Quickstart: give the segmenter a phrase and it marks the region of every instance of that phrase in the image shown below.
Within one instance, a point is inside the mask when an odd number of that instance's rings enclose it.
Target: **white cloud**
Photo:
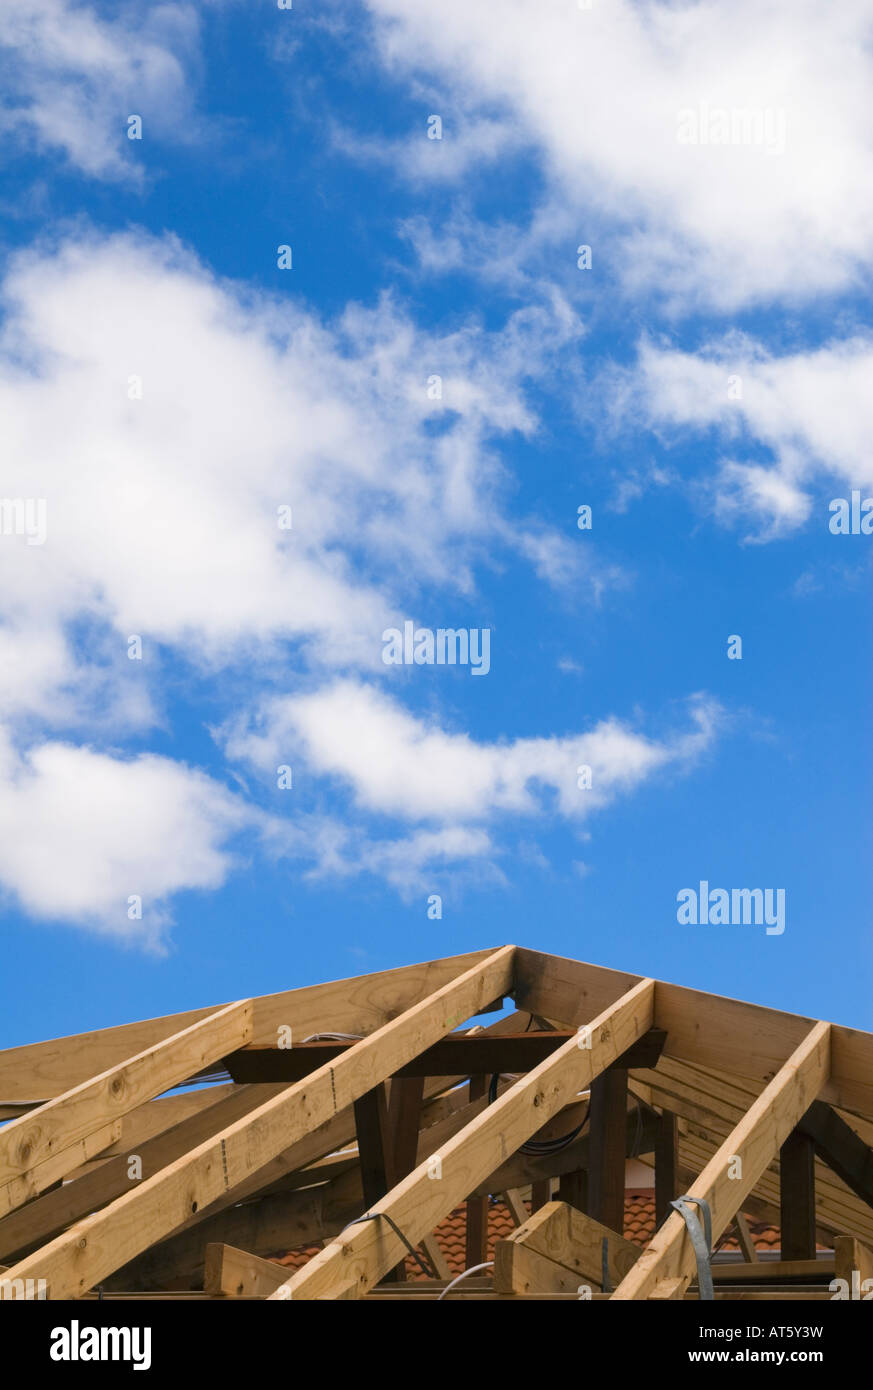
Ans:
[[[220,784],[201,773],[162,757],[145,754],[129,760],[60,742],[46,742],[18,754],[5,730],[0,730],[0,881],[28,913],[38,918],[71,922],[119,940],[160,949],[171,918],[168,899],[180,890],[219,888],[235,863],[226,843],[236,833],[257,819]],[[142,918],[128,918],[128,899],[135,894],[142,899]]]
[[[258,655],[281,669],[278,642],[302,642],[312,663],[380,664],[382,631],[425,582],[470,594],[475,560],[494,541],[525,548],[526,523],[504,521],[497,492],[503,473],[492,444],[503,435],[534,432],[537,422],[525,404],[523,384],[577,328],[562,305],[525,308],[494,334],[472,326],[441,337],[422,334],[388,299],[371,310],[353,306],[329,328],[293,300],[259,299],[216,281],[173,243],[121,235],[106,241],[78,242],[17,259],[3,289],[7,313],[0,339],[0,408],[4,421],[4,495],[46,500],[46,544],[29,546],[24,536],[0,535],[4,681],[13,700],[69,718],[94,705],[94,691],[112,670],[130,691],[129,635],[144,639],[143,686],[161,643],[208,668]],[[536,528],[536,561],[548,573],[549,532]],[[73,644],[70,625],[91,624],[88,643]],[[442,399],[429,399],[426,384],[435,373],[442,377]],[[293,527],[279,529],[278,507],[292,508]],[[588,574],[593,591],[610,577]]]
[[[37,915],[104,923],[144,877],[157,931],[173,891],[220,882],[228,803],[220,793],[211,813],[204,783],[168,760],[123,762],[96,749],[44,741],[47,734],[86,733],[92,744],[162,721],[166,673],[234,671],[227,697],[243,707],[269,684],[356,666],[384,673],[381,635],[428,589],[471,600],[476,563],[516,549],[557,582],[576,570],[545,527],[504,516],[499,496],[505,477],[495,446],[509,434],[533,435],[538,423],[525,401],[525,384],[579,328],[559,299],[527,307],[493,333],[472,324],[441,336],[422,333],[390,299],[368,309],[353,305],[328,327],[288,296],[259,296],[216,280],[175,242],[126,235],[72,240],[15,258],[1,291],[5,315],[0,336],[0,412],[4,421],[3,497],[46,503],[44,544],[14,530],[15,507],[5,509],[0,534],[0,696],[11,739],[31,753],[0,770],[0,797],[9,826],[26,826],[36,848],[21,854],[17,835],[0,861],[0,881]],[[293,850],[312,864],[355,854],[328,822],[306,825]],[[141,786],[166,818],[166,835],[142,803],[148,825],[112,813],[119,801],[139,799]],[[40,821],[67,828],[72,809],[80,814],[80,831],[69,839],[37,833]],[[387,879],[400,883],[402,851],[378,849]],[[611,577],[590,564],[584,576],[593,596]],[[428,398],[427,383],[435,373],[442,377],[442,399]],[[292,507],[292,529],[279,529],[278,509]],[[128,660],[128,640],[142,640],[142,660]],[[174,799],[192,824],[181,834]]]
[[[356,159],[383,165],[413,181],[427,184],[453,182],[475,170],[477,166],[491,162],[512,143],[517,135],[506,122],[484,118],[467,120],[457,129],[447,128],[437,137],[428,137],[427,124],[423,122],[418,132],[402,139],[387,141],[366,137],[358,131],[336,130],[331,141],[336,149]]]
[[[198,54],[198,19],[195,5],[168,2],[142,7],[129,5],[108,17],[94,5],[73,3],[69,0],[1,0],[0,59],[4,94],[0,108],[0,127],[5,143],[32,142],[42,149],[61,151],[71,164],[92,177],[138,181],[141,175],[130,151],[140,148],[127,138],[127,116],[139,115],[143,122],[143,141],[172,132],[176,139],[185,138],[184,126],[189,117],[186,69]]]
[[[279,764],[300,755],[314,773],[336,777],[352,790],[357,807],[363,811],[394,816],[406,821],[458,825],[510,815],[541,815],[553,805],[562,816],[579,818],[633,789],[660,770],[688,765],[713,741],[718,721],[718,708],[703,699],[692,704],[689,729],[661,741],[647,738],[616,719],[603,720],[586,733],[561,737],[524,738],[500,743],[481,743],[409,713],[388,695],[355,681],[340,681],[313,694],[279,698],[266,703],[254,728],[240,723],[226,732],[226,750],[231,759],[249,761],[271,775]],[[576,770],[584,764],[591,768],[591,790],[579,790]]]
[[[742,527],[750,539],[766,540],[791,532],[812,517],[815,490],[827,484],[848,491],[873,485],[873,392],[873,342],[864,336],[781,357],[769,355],[761,345],[739,335],[731,335],[698,354],[665,349],[644,342],[636,369],[612,379],[613,404],[635,416],[634,423],[681,431],[716,430],[724,452],[715,474],[704,484],[714,513],[722,521]],[[751,448],[766,448],[772,462],[741,456]],[[822,529],[829,519],[825,500],[819,509]]]
[[[589,838],[582,819],[662,773],[687,771],[714,741],[722,720],[719,705],[701,696],[691,700],[683,730],[652,740],[617,719],[604,719],[584,734],[485,743],[441,726],[434,718],[416,717],[388,694],[357,681],[342,679],[313,693],[264,700],[255,716],[239,715],[217,733],[230,760],[255,768],[272,788],[279,765],[290,763],[321,794],[331,782],[348,797],[341,816],[306,813],[271,818],[265,833],[273,855],[304,862],[306,876],[334,881],[366,873],[382,879],[407,899],[414,893],[456,890],[467,882],[502,884],[507,880],[501,866],[516,817],[547,825],[565,817],[581,840]],[[523,837],[513,854],[547,868],[544,856]],[[583,763],[591,769],[591,789],[579,789],[578,772]]]
[[[659,289],[692,305],[697,298],[726,309],[757,299],[796,298],[849,286],[873,260],[869,231],[873,213],[873,149],[867,135],[873,115],[873,59],[869,0],[845,0],[823,20],[818,0],[738,0],[734,3],[600,0],[583,10],[570,0],[503,0],[499,8],[447,0],[434,7],[415,0],[368,0],[383,61],[418,85],[427,77],[442,86],[444,118],[459,131],[497,113],[541,148],[550,185],[547,200],[559,199],[575,211],[578,239],[595,245],[613,261],[619,239],[622,273],[629,289]],[[706,128],[708,142],[688,143],[689,117],[691,111],[698,136]],[[733,143],[716,143],[723,110]],[[492,132],[494,153],[502,147]]]
[[[408,836],[394,840],[364,840],[358,850],[354,867],[356,872],[367,872],[382,878],[407,900],[414,894],[430,890],[439,892],[445,871],[451,871],[451,890],[456,893],[469,878],[475,865],[475,881],[480,888],[486,879],[493,884],[504,884],[506,880],[495,863],[501,852],[486,831],[478,827],[450,826],[433,830],[420,828]]]

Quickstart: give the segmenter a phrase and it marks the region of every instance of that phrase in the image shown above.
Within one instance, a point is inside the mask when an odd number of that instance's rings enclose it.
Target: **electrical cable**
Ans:
[[[487,1268],[492,1268],[495,1261],[487,1261],[482,1263],[472,1266],[453,1278],[447,1286],[443,1289],[438,1297],[437,1301],[442,1301],[446,1296],[457,1284],[470,1275]]]
[[[426,1264],[419,1253],[404,1234],[390,1215],[384,1212],[376,1212],[374,1213],[367,1213],[349,1222],[342,1229],[341,1234],[352,1225],[383,1218],[388,1222],[394,1232],[401,1241],[418,1264],[428,1279],[438,1277],[436,1270]]]
[[[348,1042],[354,1042],[362,1040],[364,1035],[357,1035],[348,1033],[336,1032],[320,1032],[308,1036],[302,1040],[302,1044],[325,1041]]]

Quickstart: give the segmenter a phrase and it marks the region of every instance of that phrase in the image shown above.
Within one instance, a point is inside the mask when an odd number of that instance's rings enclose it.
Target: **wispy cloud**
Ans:
[[[613,376],[606,388],[621,405],[627,424],[665,430],[668,441],[714,431],[722,454],[712,474],[700,480],[706,502],[718,520],[740,529],[748,539],[763,541],[788,534],[810,520],[815,494],[826,483],[849,490],[873,484],[873,397],[868,386],[873,377],[873,343],[866,335],[829,343],[814,349],[782,355],[769,353],[760,342],[731,333],[695,354],[643,342],[635,369]],[[824,501],[820,508],[821,528],[830,520]],[[757,456],[763,448],[768,456],[763,461]]]
[[[464,147],[464,120],[500,119],[539,149],[550,203],[559,200],[576,213],[576,226],[616,264],[628,293],[660,296],[692,310],[702,304],[726,311],[759,300],[799,301],[856,284],[873,262],[868,230],[873,216],[873,151],[866,135],[873,112],[873,53],[867,0],[846,0],[823,27],[821,6],[812,0],[742,0],[729,6],[706,0],[679,5],[662,0],[643,5],[617,0],[582,8],[565,0],[505,0],[496,23],[491,7],[447,0],[434,8],[414,0],[368,0],[382,62],[411,82],[438,81],[444,93],[445,118],[455,111],[455,137]],[[539,225],[545,245],[549,227]]]
[[[101,179],[140,182],[143,173],[131,153],[136,147],[128,137],[128,116],[137,115],[143,121],[144,139],[156,134],[184,140],[190,111],[192,67],[196,67],[199,51],[198,9],[189,3],[164,3],[149,7],[126,6],[110,16],[94,5],[65,0],[29,0],[24,6],[5,0],[0,27],[0,71],[4,93],[0,103],[0,126],[7,149],[37,147],[43,152],[58,152],[81,173]]]
[[[351,790],[355,806],[369,813],[395,816],[402,821],[441,824],[485,822],[508,815],[537,816],[555,811],[572,820],[581,819],[665,769],[690,765],[712,743],[720,721],[718,705],[703,698],[693,701],[683,730],[658,740],[645,736],[617,719],[603,719],[585,733],[484,743],[412,714],[392,697],[374,687],[353,681],[340,681],[310,694],[278,698],[265,704],[253,725],[247,719],[224,730],[228,757],[253,764],[271,775],[278,763],[297,753],[316,774],[334,778]],[[591,773],[580,788],[580,767]]]

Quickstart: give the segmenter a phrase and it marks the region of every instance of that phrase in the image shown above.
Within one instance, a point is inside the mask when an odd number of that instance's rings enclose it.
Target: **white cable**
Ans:
[[[481,1270],[493,1267],[494,1261],[486,1261],[486,1262],[475,1265],[465,1270],[454,1278],[450,1282],[441,1292],[437,1300],[440,1301],[459,1283],[468,1276]]]
[[[363,1035],[356,1035],[348,1033],[334,1032],[322,1032],[310,1035],[302,1040],[303,1044],[322,1041],[351,1042],[355,1042],[361,1040]]]

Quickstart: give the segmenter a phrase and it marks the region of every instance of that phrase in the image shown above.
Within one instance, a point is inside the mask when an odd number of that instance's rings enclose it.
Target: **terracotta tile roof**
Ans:
[[[625,1196],[625,1213],[624,1234],[627,1239],[644,1247],[651,1239],[655,1229],[655,1198],[652,1189],[627,1189]],[[440,1225],[435,1233],[452,1275],[461,1273],[465,1267],[465,1236],[466,1224],[465,1207],[457,1207]],[[489,1205],[487,1259],[493,1258],[494,1242],[511,1234],[515,1224],[505,1203],[497,1201]],[[765,1222],[748,1221],[750,1231],[757,1250],[778,1250],[781,1239],[779,1229]],[[295,1271],[303,1266],[322,1246],[307,1246],[273,1258],[280,1264]],[[407,1278],[424,1278],[418,1265],[410,1257],[407,1261]],[[732,1235],[717,1247],[723,1251],[739,1251],[738,1241]]]
[[[625,1195],[625,1238],[644,1247],[651,1240],[655,1231],[655,1199],[652,1189],[627,1189]],[[749,1221],[749,1229],[757,1250],[779,1249],[781,1241],[779,1228],[764,1222]],[[731,1235],[716,1247],[721,1251],[737,1252],[740,1248],[735,1236]]]
[[[269,1257],[275,1262],[295,1272],[306,1264],[309,1259],[321,1249],[323,1245],[311,1245],[300,1247],[282,1256],[275,1256]]]

